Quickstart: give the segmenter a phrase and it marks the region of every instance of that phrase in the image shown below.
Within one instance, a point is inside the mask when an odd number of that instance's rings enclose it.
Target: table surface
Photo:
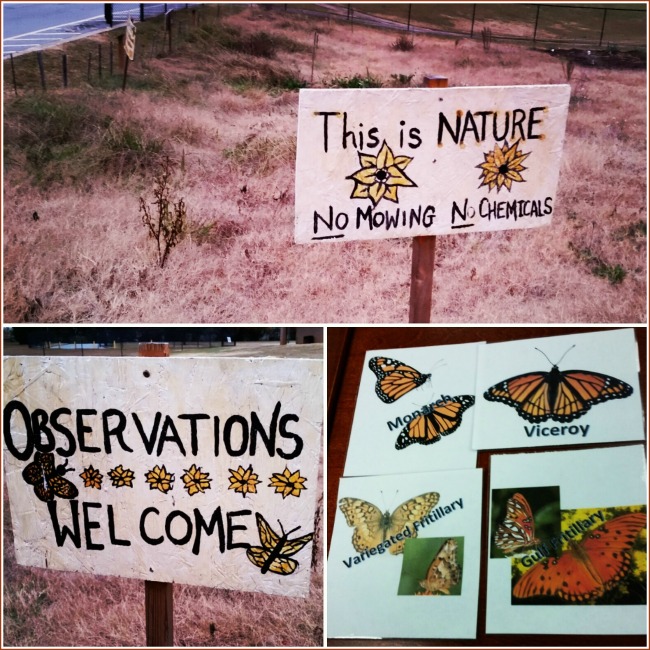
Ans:
[[[327,498],[328,550],[330,542],[337,503],[338,483],[343,474],[358,389],[366,351],[395,348],[454,344],[481,341],[490,343],[513,340],[612,329],[616,328],[593,327],[452,327],[419,326],[411,327],[329,327],[327,337]],[[618,646],[634,646],[647,647],[645,635],[558,635],[486,634],[485,626],[488,542],[487,532],[490,458],[494,451],[479,451],[477,455],[477,467],[483,468],[483,480],[482,557],[479,582],[479,602],[476,640],[432,639],[328,639],[328,646],[457,646],[511,646],[515,647],[538,646]],[[641,399],[646,413],[647,371],[647,351],[646,328],[634,328],[639,350]],[[613,443],[609,445],[592,445],[570,446],[569,449],[609,446],[622,446],[631,443]],[[522,453],[520,449],[494,450],[500,453]],[[544,451],[567,449],[565,445],[536,450]]]

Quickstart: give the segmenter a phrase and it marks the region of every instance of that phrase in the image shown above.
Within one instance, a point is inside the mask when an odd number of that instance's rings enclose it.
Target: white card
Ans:
[[[493,552],[488,562],[487,633],[566,634],[641,634],[646,632],[647,618],[646,590],[647,576],[646,464],[642,444],[623,447],[493,456],[491,460],[491,506],[490,537],[492,546],[496,540],[534,538],[529,548],[513,549],[510,557],[495,557]],[[498,502],[506,498],[516,501],[498,517],[494,515]]]
[[[585,444],[637,440],[643,440],[645,428],[640,394],[638,349],[632,328],[513,341],[482,346],[478,354],[477,392],[473,446],[477,449],[485,449]],[[566,382],[565,399],[554,400],[551,394],[560,381]],[[530,402],[536,402],[539,407],[537,412]],[[516,379],[528,373],[527,379]]]
[[[436,469],[476,467],[476,453],[472,448],[472,430],[475,406],[475,375],[479,343],[367,351],[358,393],[344,475],[353,476],[428,471]],[[391,386],[396,386],[397,393],[391,393]],[[426,422],[427,414],[435,421]],[[452,400],[441,400],[443,396]]]
[[[340,480],[339,497],[328,561],[328,590],[327,633],[329,637],[414,638],[476,638],[480,549],[482,469],[417,474],[345,478]],[[381,513],[389,510],[392,527],[383,536],[380,529],[374,537],[364,525],[381,520]],[[348,525],[343,510],[347,511],[354,526]],[[401,543],[404,552],[392,553]]]

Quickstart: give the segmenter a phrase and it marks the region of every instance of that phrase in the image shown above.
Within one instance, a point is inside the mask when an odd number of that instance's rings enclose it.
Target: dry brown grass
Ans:
[[[461,42],[417,35],[413,52],[391,50],[395,33],[291,16],[252,8],[224,20],[248,34],[259,30],[293,39],[307,49],[280,52],[271,60],[214,48],[201,57],[174,56],[145,59],[133,71],[159,80],[159,91],[82,91],[91,110],[108,107],[118,125],[136,123],[144,142],[159,140],[177,161],[185,159],[185,173],[178,178],[178,190],[185,200],[191,227],[162,270],[156,267],[153,246],[138,218],[138,196],[151,192],[152,174],[146,166],[127,172],[33,187],[19,159],[7,166],[5,180],[4,305],[6,322],[405,322],[408,317],[411,247],[409,240],[298,245],[293,244],[294,163],[297,92],[264,89],[259,83],[285,74],[310,78],[313,29],[320,29],[314,86],[323,86],[340,77],[371,74],[389,85],[393,74],[413,75],[415,84],[426,74],[447,75],[451,86],[566,83],[561,62],[545,54],[494,42],[487,53],[479,40]],[[431,322],[646,322],[646,244],[645,71],[575,68],[572,79],[572,98],[554,222],[549,228],[488,234],[462,234],[438,238]],[[619,284],[610,283],[617,266],[627,274]],[[6,107],[14,100],[6,93]]]

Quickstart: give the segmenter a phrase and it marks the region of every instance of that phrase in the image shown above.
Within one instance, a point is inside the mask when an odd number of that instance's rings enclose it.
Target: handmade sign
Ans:
[[[359,388],[346,461],[345,476],[426,471],[435,469],[468,468],[476,466],[476,453],[472,448],[472,428],[474,416],[476,363],[480,343],[367,351]]]
[[[478,598],[481,516],[481,469],[398,475],[343,478],[339,486],[339,498],[328,560],[328,637],[451,638],[475,638]]]
[[[646,632],[647,620],[647,499],[645,454],[642,444],[624,447],[494,456],[491,461],[491,498],[490,537],[492,549],[488,563],[487,622],[487,633],[570,634],[641,634]]]
[[[9,357],[4,360],[3,454],[18,563],[23,565],[296,596],[306,595],[309,585],[321,444],[322,406],[322,369],[319,361],[287,359]]]
[[[484,346],[479,350],[478,358],[476,411],[473,444],[476,449],[527,447],[586,444],[644,439],[645,430],[639,383],[639,356],[633,329],[622,329],[515,341]]]
[[[553,215],[570,93],[570,85],[522,86],[427,89],[300,90],[296,176],[296,242],[363,240],[536,227],[549,224]]]
[[[135,50],[136,27],[132,20],[130,15],[127,20],[125,33],[124,48],[126,54],[130,60],[134,60]]]

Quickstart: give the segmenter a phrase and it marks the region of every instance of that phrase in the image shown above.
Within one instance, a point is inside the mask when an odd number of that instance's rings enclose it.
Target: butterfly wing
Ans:
[[[312,540],[314,535],[313,533],[311,533],[292,539],[288,539],[283,545],[280,551],[280,556],[287,557],[293,555],[303,548],[304,546]]]
[[[68,480],[58,475],[55,475],[48,479],[50,488],[53,494],[61,498],[68,499],[75,499],[78,495],[78,490],[76,486]]]
[[[506,502],[506,515],[504,520],[497,528],[495,535],[495,544],[505,555],[510,555],[538,545],[542,542],[535,535],[535,525],[532,511],[525,497],[521,493],[516,493]]]
[[[428,515],[438,502],[439,498],[439,494],[434,492],[430,492],[415,497],[406,501],[396,508],[390,517],[385,535],[385,539],[402,532],[407,528],[410,530],[410,537],[415,538],[417,534],[412,524],[417,521]],[[391,554],[398,554],[403,552],[405,539],[389,546]]]
[[[612,587],[626,574],[630,564],[629,550],[633,545],[638,535],[646,526],[646,515],[642,513],[631,513],[613,518],[585,535],[580,545],[580,550],[587,555],[589,563],[598,574],[606,590]]]
[[[399,361],[385,357],[372,357],[369,362],[369,366],[377,378],[375,389],[377,395],[384,403],[391,403],[424,383],[430,378],[431,374],[423,374],[410,366]]]
[[[584,415],[592,405],[612,399],[623,398],[632,394],[633,390],[629,384],[610,376],[595,372],[576,370],[561,371],[554,365],[550,372],[538,372],[522,374],[503,381],[489,388],[484,394],[485,399],[504,403],[515,408],[520,416],[534,424],[550,419],[560,422],[569,422]]]
[[[39,499],[46,502],[54,500],[54,492],[51,485],[52,478],[56,478],[54,463],[54,455],[50,452],[45,453],[37,451],[34,455],[34,460],[25,467],[22,473],[23,478],[26,482],[34,487],[34,492]]]
[[[352,542],[356,552],[362,552],[370,548],[375,547],[385,540],[386,522],[384,515],[376,506],[364,500],[346,497],[339,500],[339,506],[345,517],[347,524],[354,528]]]
[[[457,560],[457,555],[458,543],[453,538],[445,541],[427,570],[426,579],[420,582],[420,586],[424,588],[428,595],[436,595],[436,593],[443,593],[449,595],[450,589],[460,581],[461,575],[461,568]]]
[[[436,442],[443,436],[451,434],[459,428],[462,420],[462,414],[475,403],[474,397],[470,395],[462,395],[455,397],[445,397],[426,407],[425,412],[411,420],[405,428],[401,431],[395,444],[396,449],[402,449],[414,443],[426,445]]]
[[[517,598],[528,598],[536,596],[551,596],[574,602],[580,602],[600,597],[604,592],[610,589],[626,575],[630,566],[630,558],[629,551],[639,533],[646,525],[646,515],[642,513],[632,513],[614,518],[586,534],[579,544],[572,542],[571,547],[558,558],[552,558],[537,564],[524,574],[513,589],[513,596]]]
[[[276,534],[268,523],[260,513],[256,513],[256,520],[260,541],[263,547],[268,550],[274,549],[280,541],[280,537]]]
[[[289,575],[294,572],[298,565],[298,562],[290,558],[283,557],[279,555],[268,564],[267,570],[282,575]],[[268,550],[258,546],[253,546],[248,548],[246,552],[247,556],[252,563],[261,568],[266,566],[271,554]]]

